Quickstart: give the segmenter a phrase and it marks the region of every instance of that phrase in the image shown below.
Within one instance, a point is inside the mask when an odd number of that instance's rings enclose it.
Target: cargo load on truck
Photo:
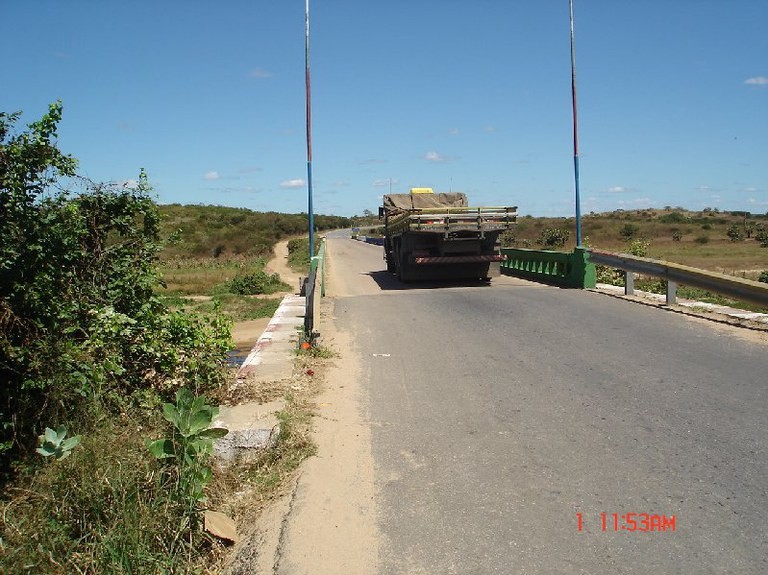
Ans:
[[[516,223],[517,207],[470,207],[464,192],[434,193],[431,188],[412,188],[409,194],[386,194],[378,214],[384,223],[384,256],[388,271],[396,273],[399,279],[405,282],[426,279],[467,279],[476,278],[487,280],[499,274],[499,266],[504,257],[500,252],[499,235]]]

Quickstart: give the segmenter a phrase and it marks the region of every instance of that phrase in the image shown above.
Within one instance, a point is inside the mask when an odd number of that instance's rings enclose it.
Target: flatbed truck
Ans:
[[[499,266],[504,257],[500,252],[499,235],[516,223],[517,207],[469,207],[465,194],[457,192],[436,193],[430,188],[412,188],[408,194],[385,194],[379,213],[384,225],[384,258],[387,270],[394,273],[403,282],[437,279],[478,279],[487,280],[499,274]]]

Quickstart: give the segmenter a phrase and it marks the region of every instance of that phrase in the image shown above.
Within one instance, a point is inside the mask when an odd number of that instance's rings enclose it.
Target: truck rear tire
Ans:
[[[400,253],[397,260],[397,269],[396,271],[398,280],[404,283],[408,283],[412,280],[408,262],[407,261],[407,255]]]

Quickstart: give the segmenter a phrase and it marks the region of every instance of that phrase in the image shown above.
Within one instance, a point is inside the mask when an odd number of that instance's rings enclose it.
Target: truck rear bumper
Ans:
[[[451,264],[474,263],[499,262],[507,260],[507,256],[502,254],[491,254],[489,255],[477,255],[455,256],[436,256],[414,257],[414,264]]]

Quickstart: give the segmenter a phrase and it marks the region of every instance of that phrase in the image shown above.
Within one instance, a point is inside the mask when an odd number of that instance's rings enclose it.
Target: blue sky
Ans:
[[[24,110],[24,122],[36,119],[58,98],[65,104],[58,145],[79,160],[81,173],[97,181],[131,182],[145,167],[161,203],[202,203],[291,212],[307,210],[304,68],[304,0],[112,1],[0,0],[3,82],[0,111]],[[568,0],[310,0],[314,208],[317,213],[349,215],[376,210],[382,194],[420,186],[467,192],[473,205],[518,205],[522,214],[566,216],[574,212]],[[582,212],[672,206],[768,212],[768,0],[574,0],[580,139]]]

